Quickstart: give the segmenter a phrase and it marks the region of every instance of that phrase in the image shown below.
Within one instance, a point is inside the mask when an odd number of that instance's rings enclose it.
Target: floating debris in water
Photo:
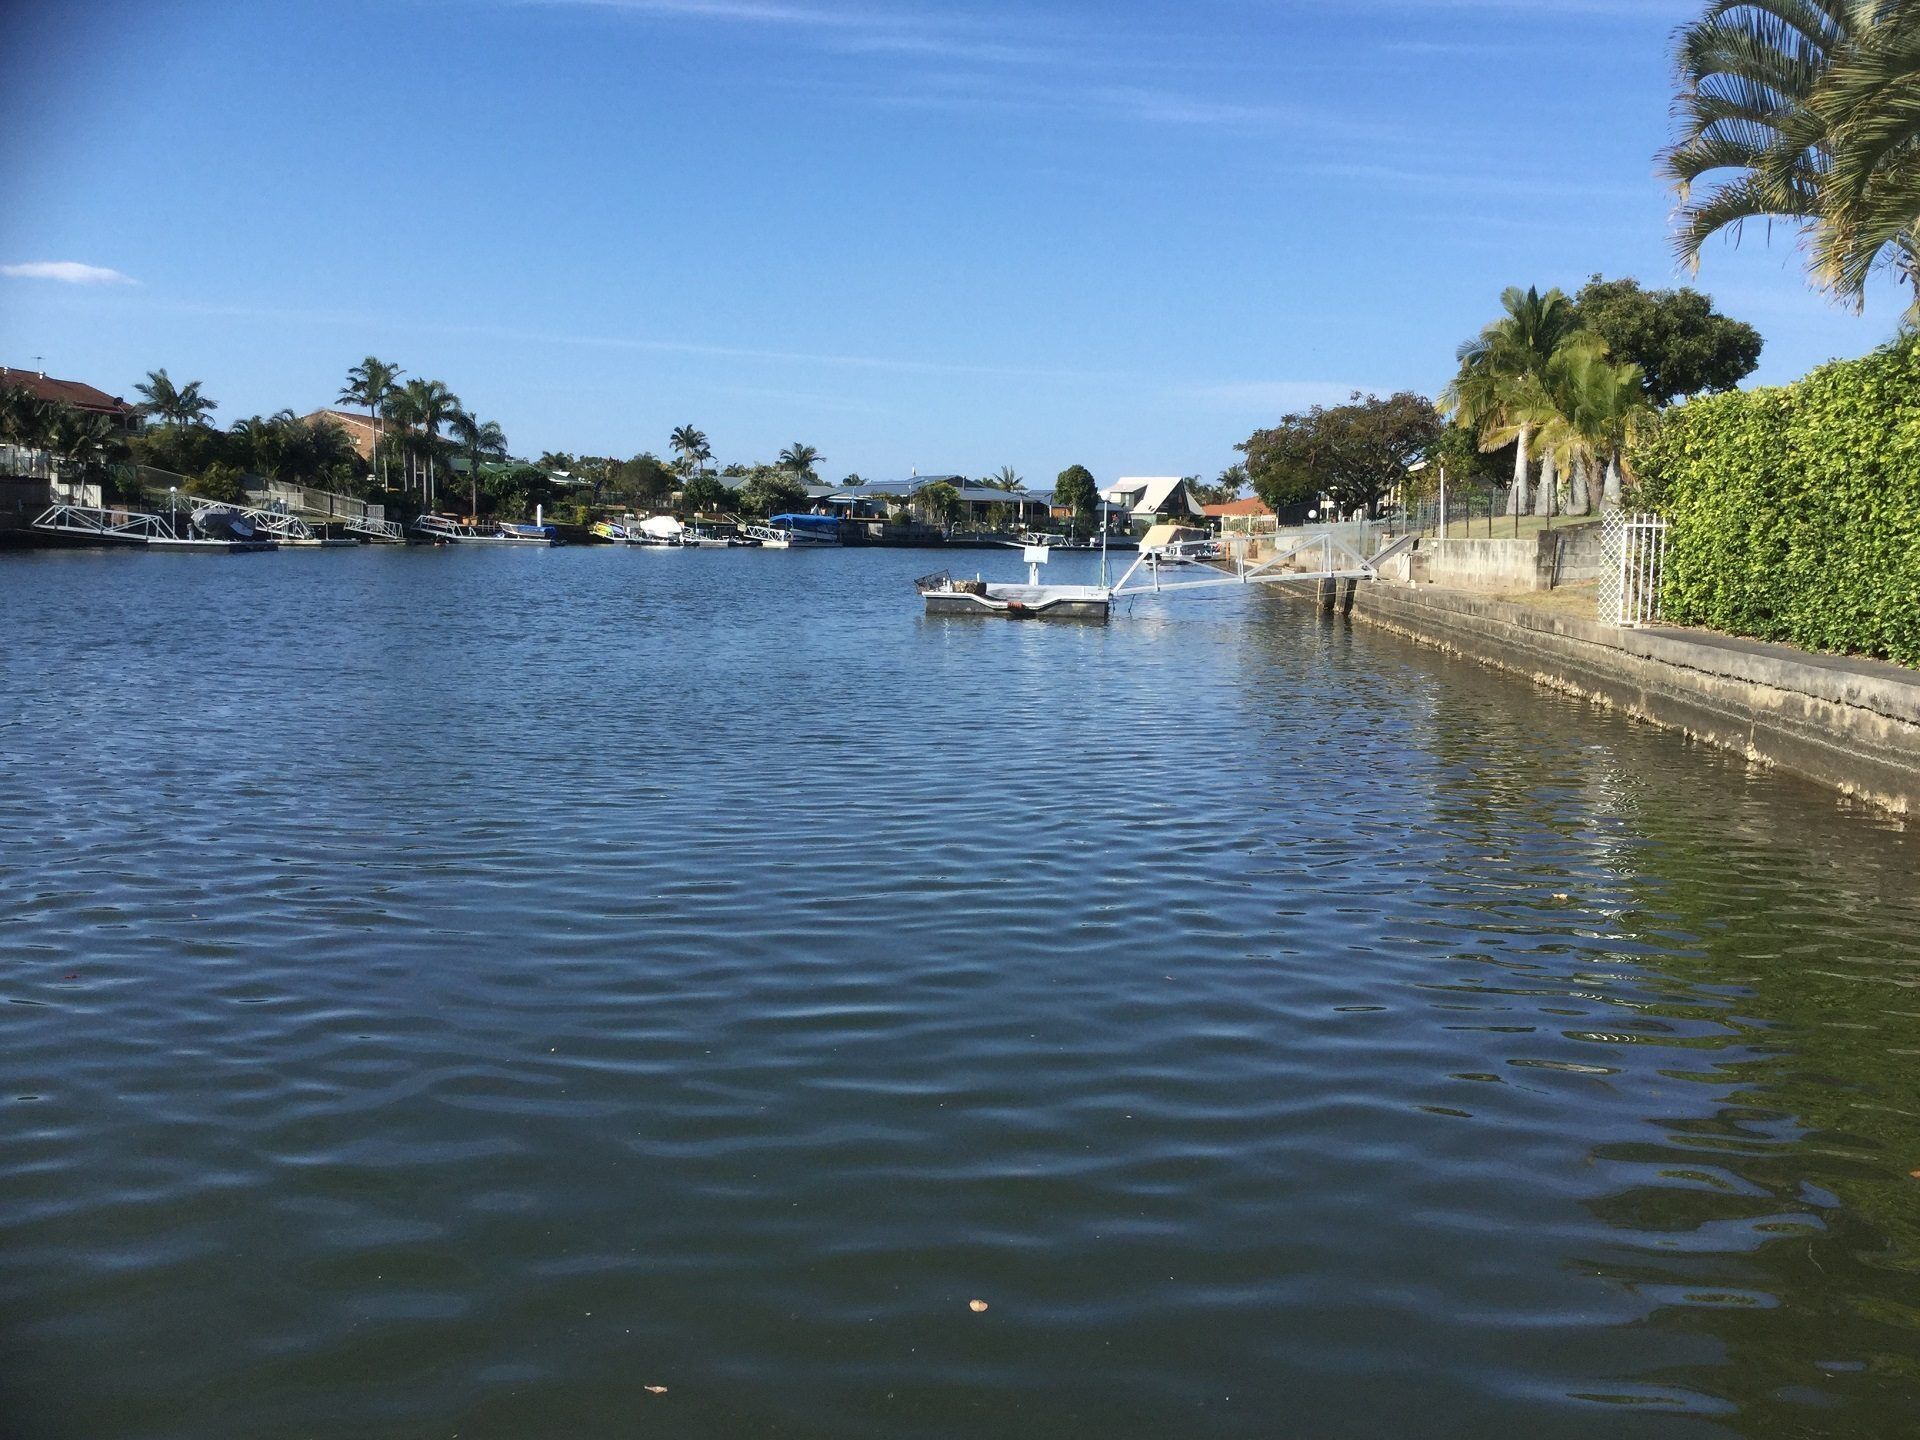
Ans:
[[[986,1312],[989,1308],[988,1302],[978,1299],[973,1299],[969,1301],[969,1309],[975,1313],[981,1313]]]

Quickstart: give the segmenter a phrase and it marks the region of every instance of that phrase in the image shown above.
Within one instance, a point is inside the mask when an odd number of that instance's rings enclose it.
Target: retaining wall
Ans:
[[[1442,540],[1424,536],[1412,551],[1387,563],[1382,573],[1395,580],[1437,584],[1458,589],[1504,591],[1544,591],[1559,585],[1600,579],[1606,569],[1602,528],[1596,523],[1585,523],[1519,537],[1452,537]]]
[[[1626,630],[1470,593],[1376,582],[1356,585],[1350,599],[1351,617],[1596,701],[1903,814],[1920,814],[1920,672],[1882,662],[1816,655],[1781,646],[1675,629]]]

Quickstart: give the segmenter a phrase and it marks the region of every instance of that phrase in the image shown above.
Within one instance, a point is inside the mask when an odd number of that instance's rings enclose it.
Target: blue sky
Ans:
[[[7,4],[1,68],[0,267],[64,261],[119,272],[129,283],[0,273],[0,358],[127,393],[149,367],[206,382],[220,419],[331,403],[347,367],[370,351],[448,383],[520,451],[664,452],[673,425],[698,423],[723,461],[766,459],[795,439],[820,447],[831,475],[1017,469],[1036,481],[1083,462],[1100,475],[1217,472],[1253,427],[1354,388],[1438,391],[1458,342],[1487,321],[1507,283],[1576,286],[1593,271],[1673,284],[1667,195],[1654,172],[1672,98],[1667,37],[1699,7],[1682,0],[1342,0],[1337,3],[905,3],[901,0],[258,0],[248,3]],[[1806,289],[1790,235],[1713,247],[1697,283],[1768,337],[1760,380],[1783,380],[1889,337],[1900,302],[1883,294],[1862,318],[1837,311]]]

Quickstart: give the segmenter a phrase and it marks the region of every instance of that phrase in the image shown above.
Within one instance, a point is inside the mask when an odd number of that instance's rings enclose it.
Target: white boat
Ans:
[[[683,546],[685,528],[679,520],[673,516],[656,515],[647,518],[627,528],[626,540],[629,545],[658,548],[679,548]]]
[[[1140,539],[1139,550],[1151,566],[1203,564],[1228,558],[1224,545],[1207,530],[1173,524],[1156,524]]]
[[[416,538],[423,543],[440,544],[502,544],[511,542],[496,530],[483,530],[469,523],[438,514],[422,514],[413,521],[410,528]]]
[[[496,531],[498,538],[513,544],[551,546],[559,543],[557,529],[552,525],[500,522]]]

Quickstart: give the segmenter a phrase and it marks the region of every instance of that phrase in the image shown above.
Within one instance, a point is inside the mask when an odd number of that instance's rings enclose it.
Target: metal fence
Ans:
[[[1661,618],[1660,599],[1668,523],[1657,515],[1610,509],[1603,514],[1603,538],[1608,564],[1598,592],[1598,619],[1604,624],[1630,628],[1658,623]]]

